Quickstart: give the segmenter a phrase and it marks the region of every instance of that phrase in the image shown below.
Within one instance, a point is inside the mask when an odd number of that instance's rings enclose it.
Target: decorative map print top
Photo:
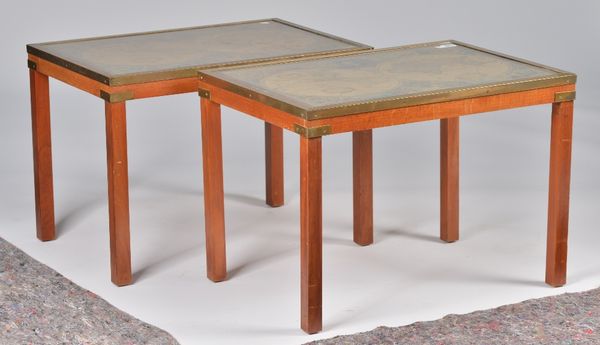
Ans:
[[[206,76],[207,82],[214,82],[239,93],[252,92],[271,98],[308,111],[320,109],[340,107],[417,96],[444,96],[451,92],[481,90],[481,96],[486,95],[487,87],[492,85],[512,87],[527,83],[543,82],[566,77],[564,72],[478,49],[451,41],[361,52],[349,55],[290,62],[202,71],[201,75]],[[568,74],[573,79],[574,75]]]
[[[333,36],[311,30],[277,19],[269,20],[227,24],[203,27],[115,36],[36,44],[29,45],[28,50],[35,55],[49,55],[62,61],[64,66],[68,68],[74,65],[111,79],[118,79],[123,76],[140,75],[155,72],[192,69],[188,76],[197,76],[194,69],[217,65],[240,64],[257,61],[266,61],[284,57],[300,57],[341,51],[370,49],[370,47]]]

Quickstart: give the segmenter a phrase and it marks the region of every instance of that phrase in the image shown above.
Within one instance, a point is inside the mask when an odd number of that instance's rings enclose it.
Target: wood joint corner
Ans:
[[[103,90],[101,90],[99,96],[107,102],[112,103],[116,103],[134,99],[133,92],[131,91],[126,91],[115,93],[109,93]]]
[[[309,138],[314,138],[323,136],[329,134],[331,134],[331,126],[329,125],[322,126],[316,127],[311,127],[307,128],[297,124],[294,124],[294,132],[304,137]]]
[[[563,92],[559,92],[555,93],[554,101],[555,103],[560,102],[571,101],[575,100],[576,96],[576,91],[567,91]]]
[[[37,63],[31,60],[28,60],[27,62],[28,68],[33,70],[37,70]]]

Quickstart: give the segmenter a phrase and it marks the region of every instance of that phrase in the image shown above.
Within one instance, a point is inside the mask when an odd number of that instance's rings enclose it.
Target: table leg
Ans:
[[[131,266],[129,209],[128,180],[127,142],[126,127],[126,109],[125,102],[111,103],[105,101],[106,128],[108,180],[109,223],[110,231],[111,277],[113,283],[119,286],[130,285],[132,281]]]
[[[300,149],[301,231],[301,329],[310,334],[318,332],[322,329],[322,160],[321,137],[309,139],[301,136],[300,141]]]
[[[53,192],[52,155],[51,142],[50,106],[49,93],[49,83],[48,76],[44,75],[33,69],[30,69],[30,88],[32,119],[32,128],[35,194],[35,203],[37,236],[41,241],[46,241],[55,239],[55,226]]]
[[[373,197],[372,156],[372,130],[366,130],[353,132],[353,203],[354,225],[354,242],[363,246],[368,245],[373,243]]]
[[[284,180],[283,143],[283,129],[274,125],[265,122],[265,151],[266,173],[266,203],[273,207],[278,207],[284,205]]]
[[[213,281],[218,282],[226,279],[226,257],[224,211],[223,170],[222,155],[221,118],[220,105],[205,98],[201,98],[202,145],[204,180],[204,199],[205,221],[207,268],[207,277]]]
[[[547,284],[557,287],[566,284],[567,245],[568,233],[569,199],[572,137],[573,105],[573,101],[553,103],[552,110],[549,191],[548,222],[547,247],[546,276],[545,280]]]
[[[441,129],[440,138],[441,160],[440,158],[441,173],[440,186],[441,190],[440,219],[440,237],[443,241],[452,242],[459,240],[459,117],[453,118],[441,119]]]

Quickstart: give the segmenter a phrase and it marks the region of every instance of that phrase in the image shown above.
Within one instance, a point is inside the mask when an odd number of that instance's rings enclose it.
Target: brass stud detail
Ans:
[[[199,89],[198,92],[198,94],[200,97],[210,99],[210,92],[207,90],[203,89]]]

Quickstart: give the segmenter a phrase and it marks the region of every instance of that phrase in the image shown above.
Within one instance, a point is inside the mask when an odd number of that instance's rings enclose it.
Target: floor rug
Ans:
[[[316,345],[368,344],[372,345],[387,344],[401,345],[406,344],[448,345],[495,344],[556,344],[567,345],[600,344],[600,288],[584,292],[570,293],[537,299],[463,315],[449,315],[439,320],[415,323],[407,326],[397,327],[379,327],[371,331],[316,341],[309,344]]]
[[[144,344],[169,345],[178,343],[171,335],[158,328],[143,322],[116,308],[93,293],[80,287],[50,268],[40,263],[6,241],[0,238],[0,344],[84,344],[88,345],[105,344],[113,345],[118,344],[131,345]]]

